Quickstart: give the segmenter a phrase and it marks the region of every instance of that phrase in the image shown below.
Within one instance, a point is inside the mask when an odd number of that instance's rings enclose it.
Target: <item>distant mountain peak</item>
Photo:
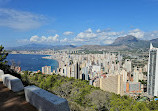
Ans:
[[[158,38],[156,38],[149,41],[153,43],[158,42]]]
[[[138,42],[138,39],[135,37],[131,35],[126,35],[128,36],[120,37],[119,37],[116,39],[115,40],[112,44],[113,45],[121,45],[133,42]]]

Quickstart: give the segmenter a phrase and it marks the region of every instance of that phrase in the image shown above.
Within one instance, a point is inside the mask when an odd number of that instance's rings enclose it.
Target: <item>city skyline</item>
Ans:
[[[19,46],[25,44],[35,43],[39,43],[55,45],[65,44],[66,45],[104,45],[112,43],[117,37],[128,35],[132,35],[140,39],[148,39],[158,38],[158,27],[157,20],[158,16],[156,10],[157,12],[158,0],[138,0],[140,1],[132,0],[121,0],[117,1],[111,0],[89,1],[91,0],[82,1],[84,0],[77,1],[67,0],[69,1],[59,0],[50,0],[46,1],[38,0],[31,1],[17,0],[0,0],[0,35],[1,39],[0,44],[6,47]]]

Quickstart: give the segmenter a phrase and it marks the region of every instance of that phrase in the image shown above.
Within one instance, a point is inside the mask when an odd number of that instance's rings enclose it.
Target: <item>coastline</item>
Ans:
[[[58,63],[58,69],[60,65],[60,60],[58,58],[54,57],[52,56],[54,55],[49,55],[41,58],[46,59],[52,59],[57,61]]]
[[[14,60],[16,64],[20,64],[18,65],[22,67],[22,70],[28,70],[33,71],[42,70],[40,69],[44,66],[52,66],[52,72],[53,70],[57,70],[57,69],[59,66],[59,61],[56,59],[49,60],[43,57],[51,56],[52,55],[38,54],[9,54],[8,58],[7,56],[8,64],[12,65],[10,64],[12,64],[11,61]]]
[[[53,55],[48,54],[44,54],[32,53],[8,53],[11,54],[16,55],[20,54],[27,55],[42,55],[51,56]]]

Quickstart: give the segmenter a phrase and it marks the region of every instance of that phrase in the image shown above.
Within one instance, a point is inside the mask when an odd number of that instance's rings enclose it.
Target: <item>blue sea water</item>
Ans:
[[[9,54],[7,58],[8,64],[11,65],[11,63],[12,59],[15,63],[20,65],[22,70],[26,70],[33,71],[42,70],[42,67],[45,66],[50,66],[52,67],[52,71],[57,69],[59,65],[57,61],[56,60],[48,59],[43,59],[42,57],[48,56],[46,55],[41,55],[25,54]]]

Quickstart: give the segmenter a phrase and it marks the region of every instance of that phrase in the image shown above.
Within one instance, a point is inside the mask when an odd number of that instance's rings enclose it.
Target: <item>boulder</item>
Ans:
[[[57,96],[47,91],[33,85],[32,86],[28,86],[24,88],[26,101],[33,105],[34,106],[40,111],[70,111],[67,100],[63,98]]]

